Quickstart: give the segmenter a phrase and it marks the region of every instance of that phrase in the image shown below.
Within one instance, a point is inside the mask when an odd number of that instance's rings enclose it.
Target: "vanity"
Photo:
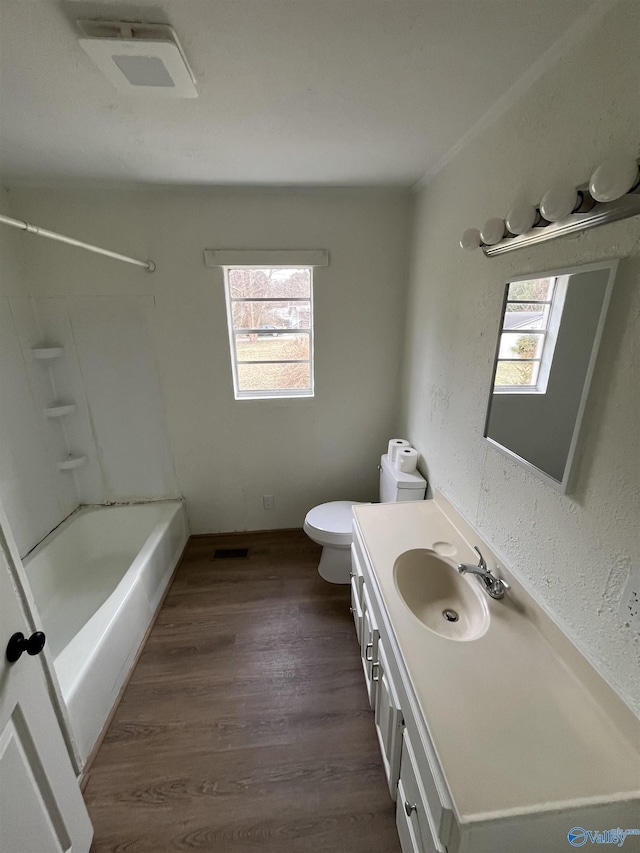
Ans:
[[[396,800],[396,821],[403,853],[554,853],[593,843],[587,832],[640,829],[640,727],[635,716],[509,571],[496,565],[496,557],[440,492],[430,501],[354,506],[354,541],[352,547],[351,604],[366,684],[391,797]],[[479,546],[490,570],[511,586],[500,600],[492,599],[474,575],[458,573],[457,565],[479,563],[472,546]],[[633,850],[640,837],[629,837],[626,846]]]

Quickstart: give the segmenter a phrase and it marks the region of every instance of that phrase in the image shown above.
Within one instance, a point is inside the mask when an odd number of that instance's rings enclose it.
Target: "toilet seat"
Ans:
[[[333,501],[316,506],[308,512],[304,524],[304,530],[316,543],[345,547],[349,547],[352,541],[352,516],[351,507],[363,503],[356,501]]]

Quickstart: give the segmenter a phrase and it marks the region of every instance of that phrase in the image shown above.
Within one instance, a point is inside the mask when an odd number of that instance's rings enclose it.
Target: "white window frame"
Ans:
[[[314,266],[302,263],[297,264],[291,263],[287,264],[270,262],[265,264],[247,264],[235,263],[223,266],[225,297],[234,393],[235,400],[314,398],[314,323],[313,300]],[[232,302],[308,302],[310,311],[310,326],[300,329],[278,329],[277,335],[289,335],[304,332],[309,335],[309,359],[278,360],[242,362],[238,362],[236,355],[235,336],[239,330],[233,328]],[[309,297],[292,297],[282,298],[276,297],[232,298],[230,292],[229,271],[237,269],[249,270],[254,269],[307,269],[310,275],[310,290]],[[247,391],[239,390],[238,363],[265,364],[309,363],[310,387],[303,389],[280,389]],[[248,329],[241,329],[244,334],[257,334],[264,335],[264,329]]]
[[[515,363],[522,362],[539,362],[538,374],[535,384],[527,386],[507,385],[493,386],[493,394],[546,394],[559,329],[567,291],[569,276],[553,276],[554,280],[551,298],[547,300],[509,300],[509,286],[522,280],[529,281],[532,277],[514,279],[506,285],[502,317],[494,368],[494,377],[501,362]],[[549,305],[549,314],[546,328],[538,330],[534,329],[521,329],[521,335],[533,335],[542,336],[543,340],[541,353],[538,357],[529,359],[515,359],[501,358],[499,354],[502,336],[506,332],[514,332],[514,330],[504,328],[508,305],[517,303],[530,304]]]

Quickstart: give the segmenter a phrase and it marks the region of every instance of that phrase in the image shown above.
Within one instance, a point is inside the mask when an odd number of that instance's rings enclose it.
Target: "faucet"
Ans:
[[[510,585],[504,580],[494,575],[488,567],[485,560],[479,548],[474,545],[474,549],[477,553],[479,557],[479,562],[477,566],[469,564],[458,564],[458,571],[462,574],[468,573],[476,575],[477,579],[487,594],[494,599],[503,599],[505,591],[510,590]]]

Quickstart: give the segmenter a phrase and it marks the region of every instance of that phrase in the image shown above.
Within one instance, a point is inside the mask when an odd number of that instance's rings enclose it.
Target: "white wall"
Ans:
[[[188,189],[153,188],[146,190],[12,190],[15,215],[64,233],[157,262],[155,274],[43,240],[32,241],[24,264],[31,294],[41,297],[111,297],[152,296],[155,302],[152,329],[173,456],[181,492],[185,495],[193,532],[300,527],[307,510],[318,502],[334,499],[377,499],[378,461],[396,422],[400,380],[399,356],[406,295],[411,202],[408,191]],[[221,270],[204,267],[204,248],[328,248],[331,265],[316,270],[314,284],[316,398],[273,401],[234,401]],[[262,495],[275,495],[275,511],[263,510]]]
[[[21,262],[20,234],[3,226],[0,232],[0,494],[21,554],[25,553],[78,505],[73,479],[59,474],[52,461],[65,452],[63,443],[47,433],[45,419],[32,394],[31,381],[37,380],[37,376],[30,377],[8,297],[17,298],[23,293],[24,275]],[[2,210],[12,215],[6,194],[1,192]]]
[[[640,135],[637,52],[640,6],[626,0],[614,8],[597,31],[553,68],[505,115],[455,157],[418,196],[409,297],[402,424],[418,449],[432,485],[441,488],[493,545],[623,697],[640,711],[638,636],[623,626],[616,607],[631,566],[640,562],[639,345],[640,218],[636,218],[494,258],[460,250],[456,244],[464,227],[479,226],[490,216],[503,216],[519,195],[535,204],[556,178],[577,184],[587,179],[598,162],[619,151],[635,154]],[[504,285],[512,276],[614,257],[622,257],[583,425],[575,490],[571,496],[561,495],[488,445],[482,435]]]
[[[28,258],[35,238],[3,228],[0,232],[0,267],[2,274],[2,294],[0,300],[0,492],[20,553],[25,554],[80,504],[174,497],[179,493],[165,431],[158,383],[147,331],[155,310],[153,296],[99,297],[53,297],[27,296],[33,290],[26,284],[31,275],[19,260]],[[49,362],[34,360],[31,348],[48,344],[64,347],[63,357]],[[61,420],[46,418],[46,406],[74,401],[77,410]],[[57,464],[70,454],[87,457],[86,464],[72,472],[60,472]]]

